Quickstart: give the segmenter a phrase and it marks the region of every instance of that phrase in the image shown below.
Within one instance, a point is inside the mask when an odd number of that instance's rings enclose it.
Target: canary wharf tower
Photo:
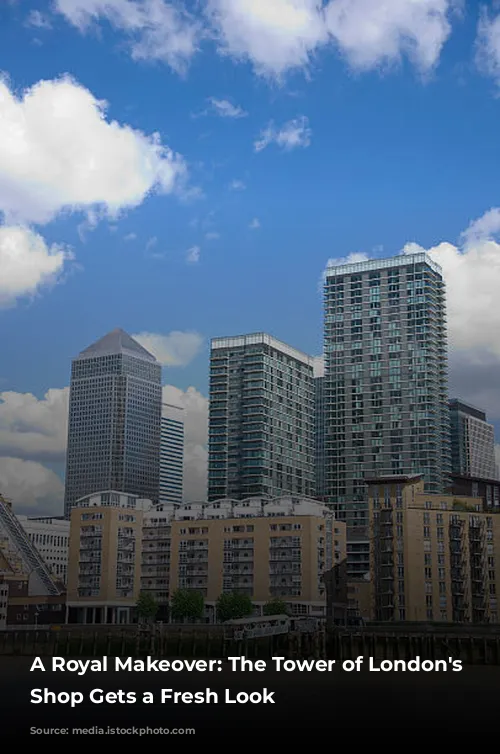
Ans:
[[[368,529],[365,478],[384,477],[407,474],[423,474],[428,492],[444,492],[451,469],[450,427],[448,403],[445,287],[441,269],[426,253],[412,254],[332,266],[327,269],[324,294],[325,298],[325,499],[332,504],[338,517],[347,521],[348,547],[348,563],[352,572],[367,570]]]
[[[69,517],[71,506],[84,495],[104,491],[126,492],[157,502],[159,494],[159,468],[162,396],[161,379],[161,366],[153,356],[123,330],[116,329],[84,350],[72,361],[66,470],[65,513]]]

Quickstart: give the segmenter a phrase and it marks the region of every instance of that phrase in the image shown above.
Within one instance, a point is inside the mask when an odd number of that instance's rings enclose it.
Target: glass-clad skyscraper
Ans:
[[[161,422],[160,470],[159,503],[179,505],[183,502],[184,444],[184,432],[183,409],[169,404],[164,404]]]
[[[152,355],[122,330],[116,329],[83,351],[72,362],[65,489],[65,513],[68,517],[72,506],[79,498],[92,493],[109,490],[122,491],[158,502],[161,410],[162,401],[161,366]]]
[[[287,494],[306,496],[314,496],[315,458],[315,429],[314,414],[315,394],[312,358],[266,334],[259,333],[237,337],[219,338],[212,340],[210,366],[209,455],[208,497],[211,501],[226,497],[237,499],[262,495],[277,496]]]
[[[451,469],[450,436],[447,381],[447,348],[444,281],[440,267],[424,252],[390,258],[329,266],[326,273],[324,290],[325,410],[325,493],[340,518],[347,520],[351,574],[357,561],[360,571],[365,570],[368,534],[365,478],[417,473],[424,474],[426,489],[431,492],[442,492],[447,486]]]

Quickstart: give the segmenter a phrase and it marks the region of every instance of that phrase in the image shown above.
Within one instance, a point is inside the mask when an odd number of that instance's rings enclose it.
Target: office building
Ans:
[[[494,427],[487,422],[485,413],[478,409],[457,399],[452,399],[449,404],[451,421],[451,441],[452,473],[459,475],[485,479],[496,479],[495,444]]]
[[[30,539],[56,578],[65,584],[67,579],[67,568],[69,545],[69,521],[63,519],[46,517],[40,518],[29,518],[18,514],[17,518]]]
[[[65,515],[69,518],[71,507],[76,501],[89,494],[111,489],[132,494],[158,502],[161,417],[161,366],[153,356],[123,331],[118,329],[105,336],[82,352],[72,363],[70,394],[67,459],[65,486]]]
[[[108,491],[87,496],[75,502],[71,510],[67,602],[69,623],[128,623],[132,621],[132,614],[140,593],[141,583],[143,513],[151,508],[151,501],[117,491]]]
[[[183,497],[184,450],[184,432],[183,409],[169,404],[163,404],[161,424],[159,501],[162,504],[181,504]]]
[[[425,481],[421,475],[367,479],[371,533],[371,572],[374,618],[378,621],[438,621],[458,623],[498,623],[498,610],[497,591],[500,585],[500,517],[483,512],[481,501],[476,498],[459,497],[425,492]]]
[[[358,578],[369,571],[369,535],[365,478],[393,474],[423,474],[427,491],[438,493],[445,489],[451,469],[450,450],[450,428],[447,389],[447,358],[445,304],[445,289],[441,269],[427,254],[420,253],[390,258],[330,266],[326,271],[324,291],[325,321],[325,501],[333,505],[338,517],[347,522],[349,571],[350,578]]]
[[[329,509],[313,500],[282,497],[277,499],[253,498],[245,500],[220,500],[207,505],[199,504],[185,505],[182,510],[176,510],[171,525],[170,588],[172,592],[177,588],[198,590],[203,594],[208,618],[214,619],[216,600],[223,592],[236,592],[249,595],[257,611],[274,597],[286,602],[293,614],[324,616],[326,607],[325,586],[322,579],[324,573],[346,558],[345,524],[338,523]]]
[[[208,490],[209,501],[224,498],[239,499],[257,495],[277,496],[283,494],[314,496],[315,459],[315,429],[314,416],[315,394],[312,358],[266,334],[260,333],[238,337],[212,339],[210,365],[209,453]]]

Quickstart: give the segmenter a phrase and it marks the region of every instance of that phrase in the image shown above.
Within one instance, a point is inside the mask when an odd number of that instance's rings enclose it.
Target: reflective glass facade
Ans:
[[[156,359],[125,333],[118,330],[104,337],[73,360],[71,376],[65,499],[65,512],[67,517],[75,501],[88,494],[109,489],[131,494],[157,502],[159,493],[159,464],[161,408],[161,367]]]

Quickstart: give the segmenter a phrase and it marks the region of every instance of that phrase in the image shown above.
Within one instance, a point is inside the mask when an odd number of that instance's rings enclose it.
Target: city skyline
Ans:
[[[498,150],[496,76],[498,18],[471,5],[454,15],[449,2],[400,3],[398,17],[378,13],[374,4],[355,0],[340,18],[338,0],[330,0],[325,16],[311,2],[281,3],[282,16],[267,16],[229,0],[209,19],[201,2],[197,29],[186,17],[176,29],[185,33],[183,47],[162,16],[150,17],[147,2],[113,0],[89,17],[82,2],[26,2],[1,5],[0,43],[4,56],[0,103],[0,339],[3,355],[0,376],[0,477],[2,489],[30,515],[53,512],[62,499],[70,360],[82,347],[120,325],[165,365],[163,399],[183,406],[186,418],[186,463],[190,471],[186,497],[200,498],[207,461],[208,344],[211,337],[264,331],[312,356],[322,353],[321,276],[328,260],[383,258],[404,252],[425,251],[442,267],[447,287],[450,346],[450,396],[481,407],[499,433],[500,423],[497,289],[500,282],[499,203],[495,165]],[[138,11],[133,39],[125,9]]]

